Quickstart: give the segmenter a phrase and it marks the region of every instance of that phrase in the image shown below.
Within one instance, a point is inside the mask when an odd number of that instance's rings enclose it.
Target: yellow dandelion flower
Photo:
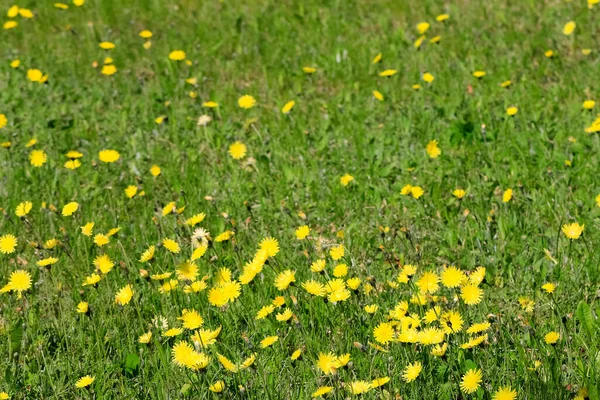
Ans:
[[[78,303],[76,311],[79,313],[86,314],[89,310],[89,305],[87,302],[83,301],[79,302],[81,303]]]
[[[241,108],[246,109],[250,109],[254,107],[256,103],[256,100],[253,96],[249,95],[242,95],[238,100],[238,106]]]
[[[101,70],[101,73],[104,75],[109,76],[114,75],[117,71],[117,67],[112,64],[108,64],[110,65],[104,65]]]
[[[181,61],[186,59],[186,54],[184,51],[180,50],[175,50],[170,52],[168,57],[170,60],[177,61]]]
[[[366,381],[354,381],[350,383],[349,387],[349,391],[353,394],[363,394],[368,392],[372,387],[371,383]]]
[[[92,236],[93,232],[94,222],[89,222],[87,223],[81,227],[81,231],[84,236],[88,236],[88,237]]]
[[[302,240],[306,238],[310,233],[310,229],[308,225],[303,225],[296,229],[295,234],[295,235],[298,240]]]
[[[131,199],[132,198],[136,195],[138,190],[136,185],[129,185],[124,191],[127,198]]]
[[[502,201],[503,203],[507,203],[510,202],[513,196],[513,189],[509,188],[504,191],[502,197]]]
[[[461,380],[460,387],[461,391],[468,394],[474,393],[479,388],[482,381],[482,373],[480,369],[471,369],[466,373],[464,374]]]
[[[331,248],[329,253],[332,260],[336,261],[340,259],[345,256],[344,255],[345,251],[343,245],[338,245],[340,246],[335,246]]]
[[[504,387],[500,387],[494,394],[492,398],[492,400],[515,400],[517,396],[517,392],[509,387],[510,386],[506,386]]]
[[[318,359],[316,364],[317,368],[327,375],[336,374],[337,358],[333,353],[329,352],[330,353],[319,353]]]
[[[544,336],[544,340],[546,344],[548,344],[553,345],[557,343],[560,338],[560,334],[558,332],[552,331],[551,331]]]
[[[63,207],[62,212],[62,216],[72,216],[79,208],[79,204],[76,202],[70,202]]]
[[[162,244],[169,252],[176,254],[180,252],[181,250],[179,245],[175,240],[167,238],[163,239]]]
[[[376,327],[374,328],[373,335],[376,341],[382,344],[386,344],[393,340],[395,335],[395,331],[390,323],[381,323]]]
[[[548,293],[553,293],[556,289],[556,285],[553,283],[547,283],[543,285],[542,284],[542,289]]]
[[[237,141],[232,144],[229,147],[228,153],[229,153],[231,157],[235,160],[239,160],[244,158],[247,152],[247,148],[246,145],[241,142]]]
[[[260,342],[260,346],[261,348],[265,348],[269,347],[275,343],[279,340],[279,337],[277,336],[269,336],[265,338]]]
[[[277,289],[281,291],[285,290],[286,289],[296,280],[295,277],[295,271],[290,270],[286,270],[282,272],[275,278],[274,283]]]
[[[30,164],[35,167],[40,167],[44,165],[47,161],[47,157],[46,153],[42,150],[34,150],[30,152],[29,156]]]
[[[340,178],[340,182],[342,185],[343,186],[348,186],[348,184],[354,180],[354,177],[352,175],[346,174]]]
[[[317,389],[317,390],[312,393],[311,396],[312,398],[316,398],[321,397],[326,394],[330,393],[335,389],[331,386],[322,386],[318,388]]]
[[[396,74],[397,72],[397,70],[392,69],[388,69],[379,73],[379,76],[384,77],[390,77]]]
[[[585,225],[579,225],[579,223],[575,222],[576,223],[566,224],[562,226],[562,231],[566,237],[572,240],[576,240],[580,237],[584,230]]]
[[[99,152],[98,156],[100,160],[101,161],[105,163],[111,163],[115,162],[120,159],[120,155],[116,150],[106,149]]]
[[[402,374],[402,379],[407,383],[409,383],[417,379],[420,374],[422,370],[422,363],[417,361],[406,366],[403,371]]]
[[[153,332],[149,331],[139,336],[138,341],[138,343],[144,344],[148,344],[150,341],[152,337],[152,333]]]
[[[76,382],[75,387],[78,388],[84,388],[89,386],[95,381],[95,377],[88,375],[82,377]]]
[[[480,303],[482,299],[483,295],[483,290],[477,286],[472,284],[469,284],[462,287],[460,296],[467,305],[475,305]]]
[[[131,300],[135,292],[133,290],[130,284],[129,284],[119,290],[115,296],[115,302],[120,305],[123,306],[129,303]]]
[[[416,25],[417,32],[418,31],[420,35],[424,34],[430,27],[430,24],[426,22],[421,22]]]
[[[225,385],[224,381],[220,380],[209,386],[209,390],[212,392],[216,393],[220,393],[224,390],[225,386]]]
[[[284,114],[289,114],[295,105],[295,101],[291,100],[284,105],[281,111]]]
[[[3,25],[3,29],[7,30],[16,28],[18,26],[18,22],[13,20],[9,21],[6,21]]]
[[[438,146],[438,142],[437,140],[433,140],[428,143],[426,147],[426,151],[429,157],[431,158],[435,158],[439,157],[442,153],[441,149]]]
[[[16,208],[15,212],[16,216],[20,217],[24,217],[29,214],[32,208],[32,203],[29,201],[24,201],[19,204]]]
[[[218,353],[217,352],[217,357],[222,366],[227,370],[233,373],[239,372],[238,371],[238,367],[231,361],[226,357],[225,356]]]
[[[568,24],[567,22],[563,28],[563,34],[566,35],[570,35],[575,31],[576,27],[576,23],[573,21],[569,21]]]
[[[466,195],[466,191],[462,189],[458,188],[452,192],[453,196],[457,198],[458,199],[462,199]]]
[[[435,78],[431,73],[427,72],[423,74],[422,79],[427,83],[432,83],[435,79]]]

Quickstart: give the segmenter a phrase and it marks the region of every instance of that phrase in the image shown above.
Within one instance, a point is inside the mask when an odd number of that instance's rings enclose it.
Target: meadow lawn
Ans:
[[[75,0],[71,3],[13,0],[0,3],[0,273],[0,399],[333,399],[599,399],[600,353],[599,330],[600,110],[600,35],[598,0],[439,1],[427,0],[204,0]]]

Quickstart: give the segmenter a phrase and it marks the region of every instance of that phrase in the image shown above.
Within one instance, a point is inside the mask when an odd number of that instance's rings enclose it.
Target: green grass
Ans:
[[[600,146],[598,133],[585,133],[597,112],[582,109],[583,100],[598,98],[598,7],[589,10],[585,2],[536,1],[457,2],[372,0],[367,1],[88,1],[82,7],[54,8],[52,2],[24,2],[36,14],[32,20],[17,17],[18,28],[0,31],[0,110],[9,120],[0,137],[13,145],[0,151],[0,207],[4,208],[0,235],[15,234],[19,242],[15,253],[0,255],[1,286],[17,268],[30,272],[34,284],[19,300],[15,293],[0,294],[0,389],[16,399],[122,399],[227,398],[306,399],[321,385],[336,387],[328,398],[347,399],[349,382],[389,376],[390,382],[361,396],[374,399],[490,399],[500,386],[510,385],[522,399],[570,399],[583,387],[597,400],[600,354],[597,319],[600,275],[598,247]],[[454,301],[455,291],[443,288],[437,293],[442,310],[459,310],[465,322],[462,332],[448,336],[449,350],[444,358],[433,357],[427,345],[388,343],[388,354],[369,347],[374,329],[400,301],[411,299],[415,285],[390,286],[406,263],[417,265],[419,274],[453,264],[468,272],[481,265],[487,269],[483,302],[473,307]],[[191,229],[182,222],[200,211],[207,214],[201,225],[215,236],[229,229],[235,231],[234,240],[213,244],[198,262],[200,277],[208,275],[209,290],[186,295],[181,286],[166,295],[158,292],[159,283],[141,278],[140,267],[154,274],[173,270],[191,254]],[[206,328],[224,327],[215,345],[207,349],[212,361],[203,373],[188,371],[171,363],[171,348],[177,340],[189,340],[189,332],[167,341],[150,321],[163,315],[174,328],[184,308],[199,310]],[[236,279],[266,236],[277,238],[281,249],[236,301],[222,309],[209,305],[207,295],[217,271],[226,266]],[[309,279],[326,280],[309,270],[313,260],[327,258],[327,277],[335,264],[327,253],[334,244],[343,244],[350,277],[359,277],[363,285],[347,301],[333,304],[307,294],[300,284]],[[254,320],[257,310],[282,294],[298,321]],[[319,352],[351,353],[351,365],[327,377],[315,367]],[[95,288],[80,286],[99,254],[108,254],[117,265]],[[466,327],[489,319],[488,341],[469,351],[458,347],[469,339]],[[459,391],[460,377],[474,365],[483,371],[482,389],[470,396]],[[168,237],[178,240],[183,252],[174,256],[159,245],[150,264],[138,263],[142,251]],[[94,234],[121,227],[109,244],[99,249],[78,227],[95,221]],[[237,363],[257,351],[255,367],[232,374],[218,364],[217,351]],[[296,270],[296,285],[280,293],[273,284],[276,274],[286,269]],[[402,369],[416,360],[423,363],[422,375],[412,384],[402,381]],[[586,226],[581,239],[570,241],[561,232],[562,225],[576,221]],[[114,303],[115,292],[128,283],[136,290],[132,302],[122,307]],[[83,152],[82,166],[74,171],[63,168],[69,149]],[[249,147],[245,160],[235,161],[228,154],[229,145],[239,140]],[[414,49],[417,22],[432,23],[421,49]],[[122,158],[112,165],[98,161],[99,150],[118,149]],[[49,161],[39,169],[27,159],[32,149],[44,149]],[[406,184],[420,185],[426,192],[417,200],[399,193]],[[50,75],[46,85],[26,80],[29,67]],[[182,215],[161,216],[162,207],[172,200],[185,209]],[[118,73],[106,77],[99,72],[105,57],[112,57]],[[236,101],[245,93],[255,97],[258,105],[246,111]],[[443,155],[429,159],[424,146],[437,139]],[[34,207],[25,219],[14,215],[20,202],[31,201]],[[74,200],[81,206],[72,217],[61,217],[61,207]],[[89,389],[75,389],[75,381],[88,374],[97,378]],[[169,52],[183,49],[193,64],[168,60]],[[297,241],[293,231],[306,223],[312,228],[309,239]],[[524,311],[517,300],[524,295],[536,301],[533,313]],[[561,339],[555,347],[543,343],[548,331],[560,331]],[[146,196],[127,199],[123,189],[135,184]],[[261,350],[259,341],[272,334],[280,337],[274,346]],[[139,31],[152,30],[152,48],[145,50]],[[60,258],[51,268],[38,268],[36,261],[51,256]],[[564,36],[562,28],[570,19],[578,23],[574,35]],[[217,379],[227,386],[220,396],[207,390]],[[151,329],[154,334],[150,345],[138,344],[138,336]],[[90,315],[76,313],[78,302],[89,301]],[[429,307],[411,304],[408,312],[422,316]],[[214,119],[205,127],[197,126],[197,118],[206,113]],[[540,288],[546,281],[558,284],[552,296]],[[62,243],[50,251],[41,245],[54,237]],[[297,103],[288,116],[279,111],[291,99]],[[468,192],[461,202],[451,195],[459,186]],[[301,360],[292,362],[289,357],[296,348],[304,348]],[[374,316],[362,310],[367,303],[380,305]],[[503,204],[502,191],[514,189],[514,199]],[[100,50],[100,41],[115,42],[115,50]],[[399,71],[389,79],[378,76],[385,68]],[[355,178],[347,187],[339,183],[346,172]],[[220,103],[214,111],[201,106],[209,99]],[[163,172],[155,179],[148,171],[155,163]],[[425,71],[436,77],[430,85],[421,80]],[[471,75],[476,69],[488,72],[480,81]],[[508,106],[520,108],[515,117],[505,115]],[[443,12],[451,15],[443,24],[434,19]],[[381,103],[372,96],[373,89],[385,95]],[[317,67],[315,74],[304,74],[303,66]],[[22,64],[15,70],[8,64],[18,57]],[[370,62],[379,52],[384,56],[378,65]],[[375,289],[369,295],[363,290],[367,282]],[[498,86],[507,79],[513,81],[508,89]],[[32,137],[39,141],[31,148],[25,147]],[[438,46],[428,41],[441,34]],[[184,82],[196,76],[197,86]],[[543,56],[551,48],[555,57]]]

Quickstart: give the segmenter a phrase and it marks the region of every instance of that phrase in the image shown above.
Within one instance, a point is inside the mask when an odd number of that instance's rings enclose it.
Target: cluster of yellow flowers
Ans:
[[[174,194],[179,190],[156,162],[128,153],[127,147],[93,144],[93,153],[78,145],[62,149],[58,156],[36,136],[19,144],[16,134],[0,144],[9,157],[19,152],[26,178],[57,165],[71,178],[93,171],[94,176],[119,176],[118,200],[127,205],[122,213],[138,207],[150,216],[144,221],[123,221],[116,211],[110,219],[100,216],[110,206],[92,201],[86,185],[79,185],[67,199],[59,192],[52,203],[24,196],[1,210],[7,222],[1,225],[0,252],[6,270],[0,293],[21,312],[51,274],[68,261],[76,278],[76,299],[71,308],[78,319],[94,319],[94,300],[102,293],[107,294],[111,314],[140,310],[146,296],[157,296],[166,315],[140,316],[148,325],[136,328],[134,344],[150,352],[159,349],[170,356],[169,368],[187,373],[216,368],[224,375],[206,385],[212,393],[226,392],[232,375],[255,368],[277,350],[293,368],[302,363],[309,365],[317,383],[310,388],[313,399],[336,392],[361,395],[388,386],[394,375],[373,368],[353,371],[353,362],[368,352],[380,356],[401,351],[411,360],[403,363],[397,375],[409,387],[414,387],[444,359],[460,360],[493,344],[504,320],[487,309],[487,301],[503,283],[489,272],[496,260],[484,260],[468,266],[440,256],[440,262],[426,264],[417,253],[398,256],[393,251],[395,235],[406,238],[412,249],[420,250],[409,227],[378,227],[384,244],[368,250],[381,251],[385,273],[374,273],[353,254],[355,247],[341,229],[308,219],[301,210],[289,231],[264,226],[262,240],[245,237],[253,220],[252,207],[245,203],[250,216],[242,222],[185,198]],[[302,339],[312,333],[304,331],[315,307],[365,328],[365,333],[344,351],[323,342],[320,348],[307,348]],[[495,400],[516,400],[518,393],[505,376],[494,379],[469,358],[465,371],[453,371],[457,396],[488,396]],[[223,104],[248,117],[267,105],[279,118],[290,123],[305,104],[289,95],[270,106],[245,90]],[[514,210],[525,197],[522,183],[511,175],[509,183],[495,184],[481,223],[492,222],[498,209]],[[250,169],[260,158],[248,137],[227,138],[218,150],[226,165]],[[115,41],[102,40],[94,50],[102,57],[92,63],[103,83],[113,83],[125,76]],[[408,45],[417,50],[438,46],[451,20],[449,14],[441,14],[430,22],[418,22]],[[434,189],[426,178],[402,178],[393,192],[399,204],[424,208]],[[542,282],[536,282],[536,296],[524,295],[512,302],[521,312],[519,323],[529,328],[529,316],[539,309],[539,298],[553,302],[561,286],[544,276]],[[453,153],[440,134],[437,139],[429,137],[416,146],[424,164],[437,166]],[[539,358],[556,351],[569,338],[563,327],[531,329],[538,342]],[[31,88],[50,88],[49,74],[13,58],[8,69]],[[584,235],[586,216],[575,215],[553,227],[570,246],[587,241],[591,224]],[[477,195],[459,177],[440,198],[459,207],[464,218],[471,212],[466,207]],[[380,53],[366,60],[378,82],[393,82],[403,73]],[[337,193],[354,193],[363,187],[361,173],[349,172],[326,173]],[[205,113],[192,121],[202,131],[220,117],[220,104],[208,97],[200,103]],[[16,5],[9,8],[3,30],[13,30],[39,14]],[[407,91],[421,94],[436,87],[442,79],[423,69]],[[172,69],[194,64],[186,50],[174,49],[159,56]],[[508,102],[498,110],[503,123],[514,127],[528,110]],[[593,122],[583,129],[590,134],[600,132],[600,117],[590,116],[596,101],[588,99],[576,105]],[[203,96],[195,89],[203,80],[187,74],[179,82],[192,99]],[[472,68],[467,76],[471,83],[483,84],[494,78],[492,71]],[[368,101],[381,107],[389,94],[381,87],[369,89]],[[0,133],[16,130],[18,120],[0,113]],[[80,376],[69,385],[88,390],[97,381],[94,375]],[[308,64],[296,71],[305,80],[318,78],[322,71]],[[153,114],[149,124],[158,129],[171,123],[167,112]],[[136,156],[146,172],[128,175],[123,167]],[[144,49],[151,50],[153,32],[147,29],[137,32]],[[211,313],[231,315],[244,329],[209,317]],[[510,94],[515,84],[505,76],[493,88]],[[579,29],[573,20],[563,25],[562,34],[570,37]],[[304,263],[292,263],[284,256],[294,246]],[[145,235],[130,238],[128,226],[139,222]],[[244,341],[238,348],[225,340],[231,335]],[[55,11],[68,10],[71,4],[54,3]],[[248,118],[241,131],[255,125],[258,118]],[[559,264],[550,251],[544,248],[546,260]],[[555,50],[547,49],[544,54],[548,59],[557,58]],[[170,196],[158,201],[156,187]],[[52,236],[40,227],[49,220]],[[534,359],[530,370],[536,371],[542,362]],[[72,0],[74,7],[84,6],[85,0]],[[581,389],[576,398],[587,398],[586,389]],[[599,1],[586,0],[591,10]],[[0,400],[11,398],[6,392],[0,392]],[[86,256],[74,257],[74,247]],[[333,323],[327,335],[336,335]],[[573,160],[565,160],[565,167],[572,167]],[[292,343],[286,338],[296,335],[298,340]],[[600,208],[600,193],[594,200]],[[128,256],[135,247],[134,260]],[[211,195],[204,197],[213,206]],[[58,279],[51,284],[63,287]]]

